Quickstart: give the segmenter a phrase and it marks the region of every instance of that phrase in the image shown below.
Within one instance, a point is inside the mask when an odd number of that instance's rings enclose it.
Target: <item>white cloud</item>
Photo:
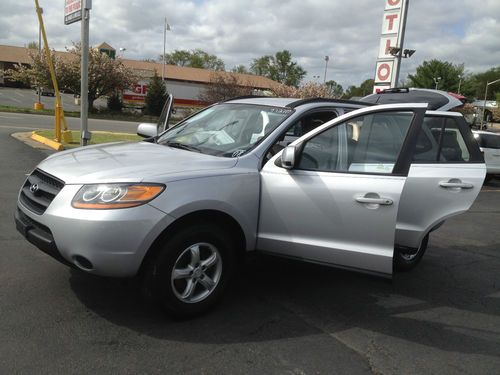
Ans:
[[[173,30],[167,34],[167,50],[201,48],[222,58],[228,69],[239,64],[249,65],[252,59],[288,48],[297,60],[308,72],[307,80],[324,74],[324,56],[329,54],[330,60],[327,78],[336,80],[344,85],[359,84],[364,80],[372,77],[378,48],[384,3],[380,0],[335,1],[329,0],[291,0],[279,2],[270,0],[243,1],[211,0],[204,1],[142,0],[94,0],[91,15],[91,43],[96,45],[104,40],[116,48],[124,47],[128,58],[157,58],[163,48],[163,20],[166,15]],[[465,63],[466,69],[474,73],[500,64],[500,0],[462,0],[448,1],[420,0],[410,2],[406,39],[406,47],[418,50],[412,58],[403,61],[402,72],[403,77],[426,59],[436,58],[457,63]],[[32,1],[2,0],[0,4],[0,44],[23,45],[38,38],[38,26]],[[40,0],[51,46],[60,49],[79,39],[79,24],[63,26],[63,1]]]

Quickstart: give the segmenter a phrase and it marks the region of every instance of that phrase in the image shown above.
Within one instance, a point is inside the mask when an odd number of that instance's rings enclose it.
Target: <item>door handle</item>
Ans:
[[[372,204],[387,205],[392,205],[394,201],[388,198],[374,198],[370,197],[360,196],[361,197],[356,197],[355,200],[360,203]]]
[[[444,188],[456,188],[467,189],[471,189],[475,186],[474,185],[470,183],[460,182],[440,182],[439,185],[440,186]]]

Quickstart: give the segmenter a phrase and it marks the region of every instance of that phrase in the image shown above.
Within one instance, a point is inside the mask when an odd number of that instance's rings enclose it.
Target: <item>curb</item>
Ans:
[[[46,145],[55,150],[60,151],[64,150],[64,146],[60,143],[56,141],[49,139],[38,134],[37,135],[37,131],[33,131],[31,136],[30,138],[36,141]]]

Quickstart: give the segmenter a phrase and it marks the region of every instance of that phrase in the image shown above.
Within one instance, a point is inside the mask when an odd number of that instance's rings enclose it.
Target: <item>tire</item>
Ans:
[[[165,241],[156,257],[151,262],[145,274],[145,290],[151,290],[153,299],[161,305],[170,316],[183,319],[193,317],[201,314],[212,308],[221,297],[234,273],[235,263],[235,249],[232,240],[225,236],[219,227],[213,225],[201,223],[192,223],[187,227],[183,228]]]
[[[428,233],[423,239],[420,246],[415,254],[411,254],[405,253],[405,249],[396,246],[394,253],[394,266],[395,270],[400,271],[408,271],[416,267],[421,260],[427,248],[429,237]]]

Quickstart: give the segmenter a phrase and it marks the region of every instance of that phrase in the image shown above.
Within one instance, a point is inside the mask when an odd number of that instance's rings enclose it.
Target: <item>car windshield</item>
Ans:
[[[288,108],[256,105],[223,103],[210,107],[185,120],[161,134],[156,143],[223,157],[237,157],[245,154],[276,128],[286,117],[292,113],[293,109]]]

